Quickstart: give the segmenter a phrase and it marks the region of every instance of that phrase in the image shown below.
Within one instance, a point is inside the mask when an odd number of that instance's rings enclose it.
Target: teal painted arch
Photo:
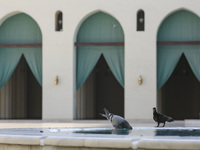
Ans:
[[[199,41],[200,39],[200,18],[194,13],[190,11],[183,9],[181,9],[169,15],[161,24],[158,31],[157,37],[157,41]]]
[[[81,25],[78,32],[77,37],[77,42],[123,42],[124,40],[124,33],[122,28],[119,22],[113,17],[103,12],[98,12],[88,17]]]
[[[8,18],[1,24],[0,29],[0,44],[35,44],[42,43],[42,34],[40,28],[37,23],[33,18],[28,15],[24,13],[18,13]]]

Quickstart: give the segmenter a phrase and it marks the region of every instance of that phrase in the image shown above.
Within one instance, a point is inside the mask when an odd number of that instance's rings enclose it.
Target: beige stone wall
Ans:
[[[117,19],[121,24],[124,31],[125,39],[125,118],[130,119],[152,119],[152,107],[156,106],[156,97],[157,93],[156,86],[156,38],[159,26],[164,19],[170,14],[179,9],[186,9],[191,11],[200,16],[199,1],[195,0],[175,0],[171,1],[167,0],[125,0],[59,0],[0,0],[0,23],[10,16],[19,12],[23,12],[28,14],[37,22],[41,29],[43,40],[43,115],[43,119],[55,119],[60,120],[73,119],[75,94],[75,48],[74,44],[78,30],[82,22],[89,16],[96,12],[101,11],[109,14]],[[139,9],[143,9],[145,13],[145,32],[136,32],[136,14]],[[63,11],[63,32],[55,32],[55,15],[58,10]],[[138,78],[141,74],[143,81],[143,85],[138,85]],[[54,85],[54,79],[57,75],[59,79],[58,86]]]

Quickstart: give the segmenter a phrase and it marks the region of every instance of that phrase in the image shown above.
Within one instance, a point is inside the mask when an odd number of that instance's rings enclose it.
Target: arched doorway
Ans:
[[[77,41],[76,46],[77,46],[76,55],[76,86],[77,92],[76,97],[76,114],[75,119],[100,119],[99,112],[102,112],[104,107],[114,113],[119,115],[124,116],[124,44],[123,46],[124,39],[124,35],[121,26],[118,21],[109,15],[102,12],[98,12],[91,16],[86,19],[82,24],[79,30],[77,37]]]
[[[200,70],[199,68],[200,64],[200,21],[199,17],[192,13],[188,11],[184,10],[180,10],[167,17],[160,26],[157,38],[158,42],[157,49],[157,77],[158,99],[157,104],[160,111],[164,113],[173,117],[178,120],[189,119],[195,119],[199,118],[200,102],[200,95],[198,91],[200,90],[200,78],[199,74]]]
[[[19,13],[11,17],[4,21],[0,28],[0,69],[1,67],[0,76],[0,114],[0,119],[42,119],[42,56],[42,49],[41,45],[42,41],[42,37],[40,29],[36,22],[29,16],[23,13]]]

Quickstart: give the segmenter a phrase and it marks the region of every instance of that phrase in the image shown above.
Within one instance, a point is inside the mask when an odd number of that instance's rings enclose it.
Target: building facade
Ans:
[[[194,119],[199,118],[200,103],[199,98],[200,64],[200,17],[199,1],[195,0],[177,0],[173,1],[161,0],[162,1],[152,0],[147,1],[143,0],[63,0],[52,1],[26,0],[0,0],[1,4],[0,8],[0,55],[2,62],[0,78],[1,91],[0,92],[0,115],[1,119],[31,119],[54,120],[89,119],[101,119],[98,115],[104,107],[109,109],[112,112],[123,116],[127,119],[152,119],[152,108],[157,107],[160,111],[177,119]]]

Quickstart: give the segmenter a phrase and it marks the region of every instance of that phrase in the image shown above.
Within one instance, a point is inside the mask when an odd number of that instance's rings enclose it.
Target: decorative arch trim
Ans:
[[[157,39],[157,43],[155,44],[160,45],[200,45],[200,41],[158,41]],[[158,38],[158,35],[161,27],[163,23],[167,18],[173,14],[178,12],[181,11],[187,11],[194,14],[195,15],[199,17],[199,15],[193,11],[189,9],[185,8],[179,8],[175,10],[173,10],[166,15],[161,21],[157,31],[157,35],[156,37]]]

